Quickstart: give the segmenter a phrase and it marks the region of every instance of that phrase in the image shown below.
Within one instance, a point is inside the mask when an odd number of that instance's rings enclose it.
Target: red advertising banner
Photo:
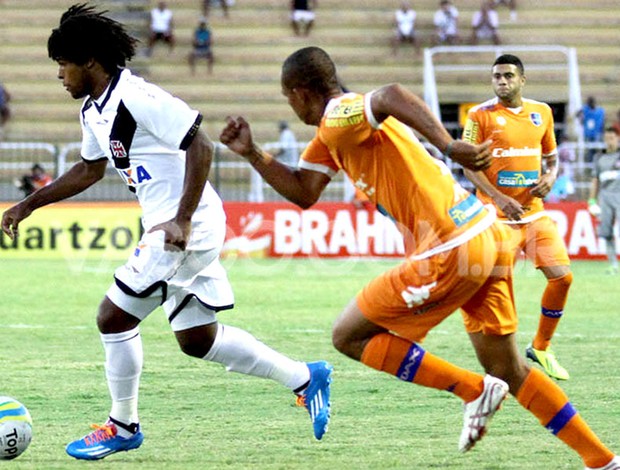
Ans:
[[[358,256],[363,257],[402,257],[404,252],[402,237],[391,220],[376,211],[363,209],[359,210],[349,203],[319,203],[304,211],[289,203],[258,203],[226,202],[225,207],[227,215],[228,234],[223,252],[224,256],[273,257],[305,257],[309,256],[330,257]],[[557,224],[572,259],[605,259],[603,242],[596,236],[596,220],[589,215],[585,201],[546,204],[547,212]]]

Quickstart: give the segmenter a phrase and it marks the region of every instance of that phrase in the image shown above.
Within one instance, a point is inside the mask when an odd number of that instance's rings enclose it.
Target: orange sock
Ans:
[[[535,349],[542,350],[546,350],[549,346],[554,333],[563,314],[563,310],[568,296],[568,292],[574,275],[570,272],[563,276],[558,278],[548,280],[547,285],[542,297],[541,306],[541,315],[537,332],[532,344]]]
[[[361,357],[361,362],[370,367],[396,376],[401,380],[436,389],[449,391],[460,397],[466,402],[476,399],[483,391],[483,376],[458,367],[429,353],[418,345],[407,340],[389,333],[383,333],[373,337],[366,346]]]
[[[531,369],[523,384],[516,394],[516,398],[521,405],[537,417],[541,424],[580,455],[586,466],[595,468],[603,466],[610,462],[614,455],[610,450],[605,447],[572,405],[565,394],[559,386],[538,369]]]

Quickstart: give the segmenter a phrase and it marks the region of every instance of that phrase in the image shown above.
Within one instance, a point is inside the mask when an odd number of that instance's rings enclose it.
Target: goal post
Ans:
[[[566,129],[576,140],[582,141],[581,125],[575,117],[582,106],[581,89],[576,49],[558,45],[499,45],[497,46],[438,46],[424,49],[424,99],[435,115],[441,119],[439,89],[437,80],[440,73],[442,82],[450,84],[450,76],[458,78],[464,74],[472,75],[483,83],[489,83],[491,65],[493,60],[503,54],[526,55],[525,65],[526,75],[530,72],[544,72],[553,73],[553,80],[558,85],[559,95],[553,96],[566,102]],[[462,102],[470,102],[472,94],[465,85],[461,94]],[[533,98],[537,98],[535,79],[529,88],[535,92]],[[548,97],[539,97],[540,101],[547,101]],[[455,81],[454,86],[460,85]]]

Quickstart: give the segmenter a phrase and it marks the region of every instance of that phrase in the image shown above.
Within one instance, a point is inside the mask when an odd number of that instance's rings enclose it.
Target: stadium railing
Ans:
[[[38,163],[56,178],[80,159],[80,142],[74,142],[61,145],[36,142],[0,142],[0,201],[7,202],[17,201],[23,197],[23,193],[17,188],[16,181],[23,175],[28,173],[33,164]],[[210,178],[210,182],[224,201],[283,201],[282,197],[263,181],[257,173],[244,161],[221,144],[217,143]],[[573,180],[574,190],[573,199],[587,199],[592,176],[592,162],[588,162],[584,159],[588,149],[600,150],[604,148],[603,143],[563,142],[562,147],[568,149],[573,156],[571,161],[561,163]],[[71,199],[77,201],[130,201],[136,199],[110,165],[104,179],[83,193]],[[352,183],[340,172],[327,187],[322,196],[321,201],[352,201],[354,192]],[[462,170],[458,165],[448,162],[456,178],[468,189],[472,189],[470,183],[462,176]],[[279,142],[269,142],[262,145],[265,150],[275,153],[280,147]],[[433,145],[422,142],[434,157],[441,159],[442,155]],[[306,146],[307,142],[299,142],[298,146],[300,153]]]

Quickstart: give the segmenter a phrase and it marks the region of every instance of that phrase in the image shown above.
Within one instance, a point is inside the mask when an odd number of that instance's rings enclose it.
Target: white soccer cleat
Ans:
[[[487,374],[484,378],[484,386],[483,391],[478,398],[464,405],[464,422],[462,431],[459,442],[459,450],[462,452],[467,452],[483,437],[486,432],[487,427],[495,412],[499,410],[503,401],[507,396],[509,389],[508,385],[503,381]]]
[[[620,457],[616,456],[615,455],[611,462],[609,462],[606,466],[594,468],[586,467],[585,470],[620,470]]]

